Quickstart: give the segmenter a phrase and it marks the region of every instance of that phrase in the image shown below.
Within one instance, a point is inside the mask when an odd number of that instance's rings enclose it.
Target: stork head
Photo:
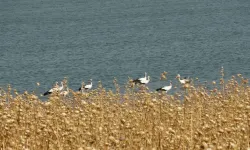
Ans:
[[[180,74],[177,74],[176,79],[179,79],[180,78]]]

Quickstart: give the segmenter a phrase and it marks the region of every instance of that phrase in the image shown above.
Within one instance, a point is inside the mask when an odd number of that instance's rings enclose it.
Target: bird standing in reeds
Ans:
[[[177,80],[182,84],[192,83],[191,82],[191,80],[190,79],[185,77],[182,79],[180,79],[181,77],[179,73],[176,77]]]
[[[92,78],[91,80],[90,78],[89,83],[90,84],[84,85],[84,82],[82,82],[82,85],[78,90],[82,92],[85,90],[89,90],[92,89],[93,84],[92,83]]]
[[[170,85],[168,86],[166,86],[156,89],[156,91],[165,91],[166,93],[170,90],[172,89],[172,81],[170,81]]]
[[[132,82],[136,84],[148,84],[150,80],[150,76],[147,76],[147,74],[145,71],[145,76],[144,77],[133,80]]]
[[[45,96],[51,94],[55,92],[59,92],[63,90],[64,86],[62,81],[61,84],[61,86],[58,85],[58,83],[57,81],[54,87],[54,88],[51,89],[44,93],[43,96]]]

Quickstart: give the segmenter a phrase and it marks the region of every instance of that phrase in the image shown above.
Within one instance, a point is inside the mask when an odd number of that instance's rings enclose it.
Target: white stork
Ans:
[[[144,77],[133,80],[134,83],[137,84],[148,84],[150,80],[150,76],[147,76],[147,74],[145,71],[145,76]]]
[[[172,82],[170,80],[170,85],[168,86],[166,86],[156,89],[156,91],[165,91],[166,93],[170,90],[172,89]]]
[[[185,77],[183,79],[179,79],[181,78],[179,73],[176,77],[177,80],[182,84],[186,84],[191,82],[191,80]]]
[[[57,81],[54,87],[54,88],[51,89],[44,93],[43,96],[45,96],[55,92],[59,92],[63,90],[64,86],[62,81],[61,84],[61,86],[58,86],[58,82]]]
[[[92,83],[92,79],[90,79],[89,84],[86,85],[79,88],[79,91],[88,90],[90,90],[92,88],[93,84]]]

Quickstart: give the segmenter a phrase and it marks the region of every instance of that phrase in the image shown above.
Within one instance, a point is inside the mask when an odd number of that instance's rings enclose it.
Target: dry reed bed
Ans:
[[[177,94],[171,96],[164,94],[144,92],[140,93],[134,93],[132,89],[127,89],[126,94],[119,94],[119,85],[116,85],[117,92],[107,91],[101,87],[88,93],[82,94],[71,91],[70,97],[62,97],[55,94],[49,97],[49,100],[45,102],[40,101],[36,95],[27,93],[11,95],[11,88],[0,99],[0,148],[6,150],[24,149],[29,150],[52,149],[75,149],[82,150],[86,149],[90,150],[95,149],[125,149],[129,150],[136,149],[166,149],[170,150],[195,149],[217,150],[222,149],[239,149],[246,150],[250,148],[250,89],[247,85],[247,81],[243,78],[237,81],[234,77],[225,84],[222,79],[220,85],[214,85],[214,89],[210,91],[203,87],[196,87],[192,86],[185,91],[184,99],[180,99]]]

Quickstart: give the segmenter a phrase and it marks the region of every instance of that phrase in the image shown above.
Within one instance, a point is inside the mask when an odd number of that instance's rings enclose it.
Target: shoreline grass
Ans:
[[[51,95],[47,101],[42,101],[34,94],[26,92],[21,94],[12,91],[10,85],[6,92],[0,96],[0,149],[4,149],[8,150],[15,149],[37,150],[44,149],[76,149],[80,150],[117,149],[148,149],[152,150],[161,149],[171,149],[176,150],[193,149],[220,150],[229,149],[233,150],[238,149],[250,150],[250,88],[247,80],[240,75],[234,77],[226,82],[221,78],[219,85],[213,82],[214,87],[209,91],[206,87],[191,85],[185,87],[185,92],[181,94],[168,95],[164,93],[148,92],[145,86],[139,86],[141,92],[136,92],[128,85],[124,94],[120,93],[119,86],[114,79],[115,91],[107,91],[99,84],[98,89],[85,93],[81,93],[70,90],[70,95],[65,97],[55,93]]]

